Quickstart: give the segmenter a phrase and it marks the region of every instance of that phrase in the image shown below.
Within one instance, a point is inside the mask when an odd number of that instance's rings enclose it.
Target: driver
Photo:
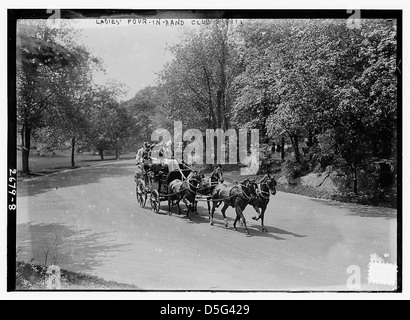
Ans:
[[[144,150],[147,148],[145,147],[149,144],[146,142],[144,142],[141,147],[142,148],[138,149],[136,156],[136,164],[138,165],[142,164]]]
[[[222,165],[220,164],[218,164],[215,168],[211,174],[211,176],[213,175],[218,176],[220,181],[223,181],[224,180],[223,177]]]
[[[151,162],[151,145],[147,143],[146,143],[144,147],[144,149],[142,153],[142,159],[143,169],[145,172],[146,173],[149,171]]]

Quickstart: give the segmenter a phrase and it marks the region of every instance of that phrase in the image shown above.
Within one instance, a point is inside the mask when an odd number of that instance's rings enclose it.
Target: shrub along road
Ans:
[[[341,203],[281,192],[272,197],[266,213],[265,223],[268,233],[262,233],[258,223],[250,218],[254,215],[253,207],[246,207],[245,214],[252,237],[246,237],[242,226],[237,233],[232,228],[234,209],[228,209],[229,228],[225,230],[220,210],[215,215],[215,226],[209,226],[206,203],[200,202],[198,215],[191,214],[193,223],[176,214],[177,209],[173,208],[174,215],[168,217],[166,201],[162,202],[160,214],[139,207],[136,200],[133,176],[136,169],[133,160],[122,160],[18,182],[17,219],[17,244],[21,249],[17,258],[26,261],[34,258],[33,263],[50,264],[53,260],[62,268],[98,276],[106,280],[132,284],[147,290],[348,290],[349,266],[355,265],[360,272],[355,279],[360,279],[362,290],[393,290],[394,287],[368,284],[367,277],[370,254],[376,253],[390,263],[397,263],[397,225],[396,210],[392,209]]]

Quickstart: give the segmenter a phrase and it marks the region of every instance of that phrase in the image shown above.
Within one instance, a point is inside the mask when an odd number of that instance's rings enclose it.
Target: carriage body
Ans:
[[[192,170],[188,169],[184,169],[182,164],[179,164],[179,170],[170,171],[166,164],[152,164],[150,169],[149,182],[149,191],[152,192],[153,190],[157,190],[161,197],[168,197],[168,186],[172,181],[177,179],[182,180],[186,179]]]
[[[160,206],[160,201],[167,201],[170,195],[168,191],[169,184],[173,181],[177,179],[183,180],[188,177],[192,170],[188,169],[185,169],[183,164],[178,164],[179,169],[171,171],[171,169],[175,169],[175,166],[171,167],[166,164],[162,163],[154,163],[150,165],[150,170],[147,175],[145,195],[145,201],[149,197],[150,206],[155,212],[159,212]],[[145,208],[145,202],[142,206],[140,200],[139,201],[141,206]]]

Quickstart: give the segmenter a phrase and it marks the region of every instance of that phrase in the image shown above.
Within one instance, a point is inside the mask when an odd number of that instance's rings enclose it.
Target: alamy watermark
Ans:
[[[348,29],[360,29],[361,27],[361,13],[360,9],[348,9],[346,13],[351,14],[348,18],[346,22],[346,25]]]
[[[238,132],[234,129],[229,129],[225,131],[222,129],[206,129],[205,134],[197,129],[189,129],[183,132],[181,121],[174,121],[174,133],[173,137],[167,129],[160,128],[155,130],[151,135],[151,141],[159,142],[153,149],[151,155],[154,158],[159,158],[162,151],[163,157],[169,159],[173,156],[176,159],[183,159],[188,165],[193,164],[204,164],[204,158],[206,164],[237,164],[239,157],[239,162],[247,167],[241,168],[241,175],[248,175],[257,174],[259,167],[259,129],[239,129]],[[248,149],[248,133],[250,130],[250,143]],[[186,145],[184,148],[184,142],[190,142]]]
[[[51,14],[47,19],[47,27],[53,29],[57,29],[61,27],[61,10],[59,9],[47,9],[47,14]]]
[[[388,263],[383,260],[389,256],[389,254],[385,253],[383,258],[374,253],[370,255],[370,260],[368,265],[367,276],[368,284],[388,286],[395,288],[397,285],[397,265],[394,263]],[[346,273],[349,275],[346,282],[347,289],[352,291],[361,290],[362,282],[362,277],[361,268],[356,265],[351,265],[346,269]]]

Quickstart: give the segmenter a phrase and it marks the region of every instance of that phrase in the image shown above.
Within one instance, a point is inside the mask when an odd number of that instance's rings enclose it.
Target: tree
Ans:
[[[45,114],[54,112],[51,109],[53,99],[59,91],[59,87],[54,85],[55,80],[59,77],[59,73],[66,68],[69,64],[73,65],[77,62],[75,54],[71,54],[69,49],[57,40],[63,31],[53,29],[49,30],[44,22],[39,20],[29,21],[19,21],[17,33],[17,80],[17,119],[20,130],[22,145],[22,171],[26,173],[30,172],[29,167],[29,154],[31,146],[31,138],[34,131],[45,126]]]
[[[197,30],[187,32],[178,44],[170,48],[174,56],[173,61],[167,64],[160,74],[160,85],[170,102],[167,106],[170,116],[176,119],[181,120],[189,127],[202,129],[209,128],[218,128],[229,129],[229,114],[232,102],[232,83],[237,68],[233,63],[233,57],[232,44],[235,29],[224,20],[215,20],[208,26],[204,26]]]
[[[104,160],[104,151],[109,150],[115,150],[117,161],[120,157],[120,152],[125,140],[129,138],[131,134],[133,125],[133,120],[127,109],[117,101],[118,95],[119,86],[112,83],[108,85],[100,87],[96,90],[92,104],[90,104],[89,113],[87,119],[87,127],[85,136],[86,144],[91,147],[97,150],[102,160]]]
[[[100,67],[100,61],[92,57],[86,49],[82,47],[78,47],[74,49],[80,62],[65,71],[63,76],[60,78],[59,85],[62,89],[58,97],[58,102],[56,102],[56,107],[59,111],[57,116],[51,125],[59,135],[70,141],[71,147],[71,166],[75,168],[75,152],[78,142],[85,138],[88,125],[88,119],[90,115],[92,102],[97,90],[92,83],[93,70]]]
[[[233,109],[233,118],[238,126],[248,128],[258,128],[261,132],[262,142],[267,144],[270,138],[279,139],[285,136],[289,137],[294,149],[296,161],[300,161],[299,146],[299,139],[309,126],[311,112],[312,94],[310,76],[304,63],[305,58],[300,53],[303,49],[299,38],[308,21],[276,20],[261,21],[257,20],[243,26],[240,31],[243,41],[239,42],[237,49],[241,54],[240,61],[243,65],[243,71],[235,80],[237,93]]]
[[[238,63],[243,71],[235,78],[236,96],[232,111],[235,123],[240,127],[258,128],[269,137],[278,138],[286,134],[293,145],[296,163],[302,160],[299,151],[299,138],[307,138],[307,145],[304,149],[309,158],[302,159],[310,162],[312,168],[316,160],[323,166],[331,164],[336,168],[353,176],[354,183],[353,190],[357,193],[357,178],[358,170],[368,168],[371,162],[380,163],[380,158],[389,159],[395,152],[397,121],[396,22],[389,20],[364,20],[360,30],[347,28],[345,21],[333,20],[295,20],[265,21],[257,20],[244,25],[239,32],[241,39],[236,47],[239,53]]]
[[[133,119],[131,133],[135,140],[134,143],[140,142],[141,140],[150,141],[152,131],[156,125],[160,125],[164,126],[167,118],[164,114],[164,106],[162,105],[161,90],[156,86],[149,86],[137,92],[137,93],[134,97],[123,104],[125,108]]]
[[[241,128],[256,128],[260,130],[260,136],[263,143],[267,143],[268,139],[267,120],[269,115],[275,111],[279,102],[276,87],[278,78],[273,72],[272,64],[277,60],[268,52],[273,43],[279,42],[285,35],[282,31],[283,27],[281,22],[275,22],[271,20],[263,21],[255,20],[241,26],[238,31],[237,40],[234,47],[236,54],[236,64],[241,72],[237,76],[234,81],[235,94],[232,109],[232,119],[234,124]]]
[[[46,21],[36,20],[32,22],[23,21],[19,25],[18,31],[17,94],[18,120],[21,128],[22,142],[23,172],[29,172],[28,162],[31,136],[37,130],[41,129],[43,133],[48,132],[48,136],[53,135],[61,137],[52,141],[71,140],[71,167],[75,166],[75,155],[76,143],[82,136],[86,127],[86,119],[89,105],[91,101],[93,88],[92,83],[93,71],[101,68],[101,62],[90,54],[84,46],[76,43],[75,34],[69,22],[63,23],[61,28],[55,29],[48,29]]]

